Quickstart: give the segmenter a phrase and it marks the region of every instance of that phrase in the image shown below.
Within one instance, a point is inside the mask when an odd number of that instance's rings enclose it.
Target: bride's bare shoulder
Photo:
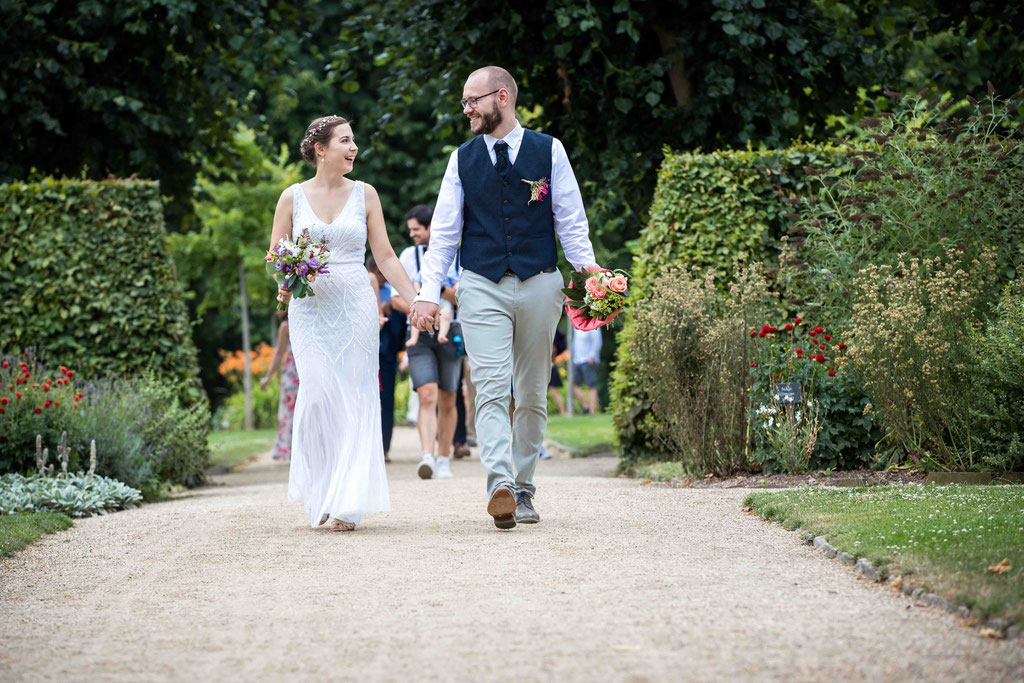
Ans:
[[[365,205],[368,212],[373,208],[381,206],[380,198],[376,189],[371,184],[364,182],[364,191]]]
[[[367,198],[371,198],[371,197],[375,200],[379,201],[379,196],[374,186],[369,183],[362,181],[364,186],[364,193]]]

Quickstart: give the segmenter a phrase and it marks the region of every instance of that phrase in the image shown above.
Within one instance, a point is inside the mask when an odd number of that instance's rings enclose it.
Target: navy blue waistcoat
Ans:
[[[523,281],[558,262],[550,191],[541,201],[530,202],[531,186],[523,181],[551,180],[552,136],[524,129],[524,135],[514,164],[503,174],[499,173],[492,162],[483,136],[478,136],[461,146],[458,151],[458,170],[464,193],[464,222],[461,251],[461,260],[464,268],[496,282],[510,269]]]

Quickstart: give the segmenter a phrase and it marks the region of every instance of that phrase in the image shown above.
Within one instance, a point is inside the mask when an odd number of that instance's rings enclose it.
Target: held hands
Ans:
[[[417,301],[412,304],[410,308],[410,324],[417,329],[421,331],[433,331],[437,329],[438,325],[438,316],[439,306],[438,304],[425,301]]]

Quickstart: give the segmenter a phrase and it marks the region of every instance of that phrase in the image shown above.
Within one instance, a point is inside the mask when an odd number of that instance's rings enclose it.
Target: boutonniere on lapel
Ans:
[[[549,193],[550,189],[548,178],[541,178],[541,179],[534,181],[523,179],[522,182],[526,183],[530,186],[531,194],[528,204],[531,204],[535,201],[543,202],[545,196]]]

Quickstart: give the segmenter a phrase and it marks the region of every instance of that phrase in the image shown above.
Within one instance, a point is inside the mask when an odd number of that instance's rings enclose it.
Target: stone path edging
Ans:
[[[796,529],[795,531],[803,540],[803,544],[811,546],[845,565],[852,565],[857,573],[867,580],[878,583],[884,582],[882,575],[867,558],[857,558],[832,546],[825,537],[803,529]],[[902,576],[896,576],[889,581],[889,585],[893,591],[900,591],[918,605],[921,603],[950,613],[954,613],[965,619],[971,618],[971,609],[963,605],[957,605],[934,593],[925,592],[923,588],[904,582]],[[979,620],[977,626],[980,630],[989,629],[996,631],[1006,638],[1019,638],[1023,635],[1021,627],[1008,620],[999,618],[992,618],[983,623]]]

